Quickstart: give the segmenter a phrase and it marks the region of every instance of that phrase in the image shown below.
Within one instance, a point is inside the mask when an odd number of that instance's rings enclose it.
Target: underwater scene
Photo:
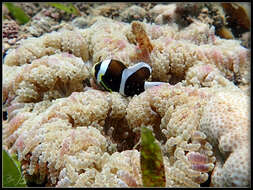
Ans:
[[[209,2],[137,3],[73,2],[59,3],[15,3],[7,2],[2,4],[2,145],[3,187],[251,187],[250,103],[251,53],[251,3],[228,2],[220,3]]]

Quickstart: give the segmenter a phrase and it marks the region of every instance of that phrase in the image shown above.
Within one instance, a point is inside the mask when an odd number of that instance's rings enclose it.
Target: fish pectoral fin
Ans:
[[[145,81],[144,86],[144,88],[145,90],[152,87],[161,85],[162,84],[168,84],[170,83],[162,82],[151,82]]]

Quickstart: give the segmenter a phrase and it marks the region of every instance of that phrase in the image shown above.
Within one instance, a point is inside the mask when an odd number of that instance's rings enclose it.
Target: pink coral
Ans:
[[[88,29],[89,36],[90,40],[89,39],[90,47],[90,51],[93,56],[93,62],[95,63],[101,60],[107,59],[108,58],[112,58],[117,59],[123,62],[128,66],[133,63],[130,61],[136,57],[135,53],[135,47],[134,45],[129,43],[126,35],[129,29],[129,25],[122,23],[114,21],[102,19],[100,19],[93,25]]]
[[[220,88],[200,89],[185,87],[178,84],[174,86],[161,85],[161,86],[152,88],[143,93],[139,96],[133,98],[130,102],[127,111],[127,117],[131,127],[146,125],[156,126],[158,121],[154,119],[144,120],[143,115],[147,118],[161,118],[161,122],[160,126],[167,139],[165,145],[165,150],[171,155],[176,156],[168,159],[171,159],[170,163],[174,163],[173,167],[167,170],[171,175],[171,181],[169,183],[175,185],[178,176],[179,184],[183,183],[184,174],[179,170],[189,166],[183,165],[179,168],[175,164],[182,159],[186,162],[190,161],[191,168],[195,171],[203,172],[204,176],[192,179],[191,186],[199,180],[203,182],[208,179],[205,172],[209,172],[213,169],[215,159],[218,164],[215,168],[211,179],[213,186],[248,186],[249,184],[249,154],[249,114],[249,97],[237,88]],[[238,175],[230,175],[229,166],[235,168],[232,173],[238,173]],[[239,158],[243,159],[240,165],[236,164]],[[173,172],[179,173],[175,177]],[[217,155],[216,160],[212,155]],[[190,183],[185,181],[185,185]]]
[[[23,41],[23,42],[17,49],[9,51],[5,58],[4,63],[9,66],[18,65],[28,64],[34,60],[42,57],[46,55],[50,55],[54,54],[58,52],[66,52],[71,53],[78,57],[80,57],[85,61],[87,61],[89,57],[87,47],[87,43],[85,39],[84,39],[79,31],[70,31],[64,30],[61,32],[54,32],[46,34],[38,38],[29,38]]]
[[[250,151],[249,138],[250,140],[249,131],[250,127],[249,114],[249,97],[240,92],[233,92],[232,94],[228,91],[222,91],[212,96],[208,102],[208,106],[204,106],[203,115],[200,121],[200,126],[201,130],[208,134],[208,137],[213,144],[219,147],[219,149],[226,161],[219,160],[217,161],[222,163],[221,167],[218,163],[215,170],[212,175],[212,186],[246,186],[249,184],[250,176],[250,163],[249,159]]]
[[[4,74],[6,78],[3,84],[7,94],[4,98],[7,99],[7,96],[15,96],[17,101],[22,102],[28,102],[44,100],[49,100],[53,98],[63,97],[70,95],[74,91],[80,91],[83,89],[82,80],[85,80],[89,75],[87,67],[80,59],[71,54],[63,53],[49,56],[45,56],[39,59],[34,60],[30,65],[26,64],[19,67],[12,67],[4,66],[9,69],[4,70]],[[13,72],[12,68],[17,69],[17,72],[13,75],[10,74]]]
[[[210,178],[212,186],[249,186],[249,141],[248,96],[231,82],[239,83],[240,87],[249,85],[250,50],[241,46],[239,41],[221,39],[214,34],[214,28],[209,28],[207,24],[195,21],[187,27],[181,29],[176,25],[160,25],[136,22],[129,24],[102,18],[95,18],[96,22],[89,28],[81,30],[54,32],[35,38],[24,40],[20,46],[6,55],[3,67],[3,99],[6,103],[4,108],[8,113],[8,120],[3,122],[3,146],[11,152],[18,154],[24,174],[28,182],[45,183],[50,186],[65,187],[99,187],[103,186],[114,187],[142,187],[139,150],[133,150],[137,145],[140,135],[139,130],[141,126],[152,126],[156,137],[162,147],[165,169],[167,187],[198,187]],[[110,93],[83,87],[83,81],[90,79],[90,67],[97,62],[107,58],[115,58],[130,66],[145,59],[152,68],[151,81],[163,81],[172,83],[151,88],[137,96],[125,98],[116,92]],[[102,12],[106,11],[108,7],[100,7]]]
[[[199,63],[188,69],[187,73],[186,71],[185,80],[183,81],[187,86],[190,85],[200,87],[216,87],[220,86],[221,87],[225,87],[234,88],[235,86],[227,79],[221,74],[223,73],[219,71],[215,65],[209,64],[204,64],[203,62],[199,62]]]
[[[56,183],[57,176],[64,167],[66,167],[68,171],[68,166],[63,166],[64,161],[71,158],[66,155],[79,155],[80,151],[88,151],[93,151],[93,149],[87,150],[89,146],[100,147],[101,150],[95,149],[96,151],[105,152],[106,148],[110,146],[104,136],[100,134],[103,130],[100,126],[104,126],[107,115],[110,111],[111,118],[121,118],[120,113],[115,110],[121,110],[120,106],[124,106],[125,101],[121,103],[118,95],[113,94],[111,98],[115,99],[119,98],[118,104],[113,104],[114,101],[108,102],[104,97],[105,93],[99,91],[89,90],[82,93],[74,93],[69,97],[64,99],[60,99],[43,111],[42,110],[32,111],[18,112],[16,116],[10,121],[13,121],[4,126],[4,145],[9,148],[10,151],[15,152],[17,151],[19,158],[22,162],[26,160],[28,155],[30,155],[30,161],[25,170],[27,181],[31,180],[29,176],[35,176],[40,175],[40,170],[35,169],[38,167],[42,169],[44,164],[48,161],[48,167],[51,172],[48,178],[52,184]],[[46,176],[40,176],[39,179],[44,180]],[[108,94],[108,100],[110,100],[110,94]],[[59,160],[55,162],[57,156]],[[34,137],[31,141],[30,136]],[[92,163],[86,163],[92,166]],[[31,117],[28,117],[29,113]]]
[[[6,18],[3,22],[3,38],[9,38],[7,39],[17,38],[18,36],[19,29],[19,25],[13,20],[6,20]]]
[[[248,55],[249,50],[241,46],[240,46],[239,42],[232,40],[216,40],[215,44],[209,44],[197,45],[193,43],[188,41],[178,40],[172,40],[169,44],[165,45],[166,41],[163,36],[153,41],[154,49],[151,53],[151,65],[153,69],[152,78],[156,80],[167,81],[172,81],[171,76],[177,77],[176,82],[180,81],[184,76],[186,71],[191,67],[200,61],[206,64],[212,64],[217,66],[217,67],[228,79],[233,80],[233,75],[240,76],[241,83],[249,83],[249,71],[245,68],[249,68],[249,62],[250,58],[249,53]]]

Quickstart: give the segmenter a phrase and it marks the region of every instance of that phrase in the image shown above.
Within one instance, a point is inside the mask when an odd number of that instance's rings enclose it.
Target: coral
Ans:
[[[217,35],[218,35],[223,38],[228,39],[233,39],[234,38],[233,34],[230,29],[227,28],[223,26],[217,30],[216,31]]]
[[[9,38],[7,39],[17,38],[17,35],[19,31],[19,25],[13,20],[5,20],[4,19],[2,28],[3,30],[3,38]]]
[[[131,22],[133,20],[137,20],[142,21],[147,18],[147,12],[144,8],[134,5],[132,5],[132,6],[124,10],[120,15],[122,18],[121,20],[124,22]]]
[[[237,89],[228,92],[227,88],[215,88],[209,92],[195,87],[171,86],[164,85],[160,87],[154,87],[139,95],[134,97],[127,107],[127,101],[117,93],[109,93],[91,89],[84,92],[75,92],[67,98],[58,99],[52,103],[48,102],[26,105],[20,110],[21,105],[13,105],[9,110],[10,115],[16,109],[16,114],[10,118],[10,122],[4,125],[4,146],[12,152],[17,152],[22,163],[25,176],[29,182],[36,178],[38,183],[43,183],[47,177],[50,185],[65,186],[102,186],[106,184],[110,186],[141,186],[139,165],[124,160],[130,157],[138,162],[139,156],[127,156],[130,151],[116,152],[109,156],[106,152],[113,147],[114,136],[107,131],[106,135],[104,126],[111,125],[112,121],[126,117],[128,124],[133,132],[135,127],[146,125],[159,126],[161,131],[154,129],[154,133],[164,133],[165,139],[156,134],[157,138],[161,140],[163,149],[166,177],[166,186],[197,186],[207,180],[209,173],[213,169],[215,160],[211,143],[217,141],[217,135],[214,135],[215,140],[209,140],[211,134],[203,128],[210,119],[205,119],[205,111],[213,102],[209,103],[217,92],[224,91],[228,93],[235,92],[231,97],[242,93]],[[233,163],[238,157],[233,154],[225,162],[224,166]],[[241,122],[246,118],[246,114],[243,118],[238,118],[235,122]],[[217,178],[211,181],[216,185]],[[125,135],[118,132],[117,136]],[[152,118],[146,121],[142,118]],[[57,162],[55,156],[60,157]],[[28,137],[33,136],[33,141]],[[241,110],[245,108],[243,103]],[[228,116],[222,116],[223,120]],[[242,147],[239,143],[236,147]],[[235,172],[241,172],[240,168]],[[245,113],[244,109],[239,112]],[[221,160],[227,158],[223,156]]]
[[[16,42],[22,38],[23,37],[19,34],[20,28],[20,27],[17,22],[11,19],[9,20],[5,19],[4,18],[2,27],[3,33],[2,32],[3,41],[3,45],[2,52],[3,58],[8,50],[8,49],[13,48],[14,50]],[[4,5],[3,8],[4,10]]]
[[[83,29],[87,27],[88,24],[87,19],[86,19],[83,17],[79,17],[75,18],[72,22],[72,24],[74,27],[81,28],[82,29],[83,27]]]
[[[199,92],[193,88],[185,88],[178,86],[171,86],[163,85],[165,86],[151,88],[140,95],[135,97],[131,100],[127,109],[127,118],[131,127],[140,126],[146,126],[151,125],[155,127],[158,123],[160,131],[154,128],[157,137],[159,140],[159,133],[164,133],[166,139],[162,146],[164,150],[164,154],[168,156],[164,161],[166,170],[166,186],[172,186],[197,187],[202,183],[206,181],[208,177],[208,172],[213,170],[215,158],[213,155],[212,147],[206,139],[206,136],[198,129],[198,123],[201,116],[201,108],[204,104],[202,98],[207,95],[204,93]],[[191,157],[196,157],[196,160]]]
[[[197,45],[184,40],[174,40],[173,38],[163,37],[163,36],[155,40],[151,41],[154,45],[154,49],[151,53],[150,57],[151,61],[151,65],[153,69],[152,78],[155,80],[168,81],[172,80],[172,83],[174,83],[171,77],[172,74],[177,82],[184,77],[186,71],[191,67],[201,61],[207,64],[211,64],[216,65],[221,72],[225,74],[226,78],[231,80],[235,80],[240,83],[245,84],[249,84],[250,77],[249,72],[250,59],[249,50],[241,46],[239,41],[231,40],[223,40],[213,35],[210,30],[209,35],[207,42],[212,41],[211,43],[204,43],[200,45]],[[184,30],[186,31],[189,29],[185,28]],[[197,34],[198,32],[194,33]]]
[[[91,10],[94,6],[95,5],[96,5],[93,1],[93,3],[86,2],[88,3],[77,2],[74,4],[77,9],[78,7],[78,10],[82,13],[80,14],[84,14],[84,16],[86,16],[90,14]]]
[[[127,3],[112,3],[114,4],[109,4],[97,5],[96,9],[93,10],[93,15],[97,16],[99,15],[111,18],[117,18],[117,17],[120,13],[122,11],[129,6]]]
[[[52,32],[57,30],[63,26],[66,21],[70,21],[74,19],[76,16],[75,14],[68,14],[66,11],[58,9],[54,7],[47,4],[47,3],[45,4],[39,4],[38,11],[33,14],[35,14],[31,20],[31,21],[26,24],[23,26],[21,26],[21,33],[25,33],[30,35],[28,36],[38,37],[46,33]],[[24,9],[29,11],[29,13],[31,8],[36,6],[36,3],[23,3],[19,5],[24,8]]]
[[[197,21],[192,22],[189,26],[181,30],[175,34],[174,39],[179,40],[188,40],[197,45],[201,45],[209,43],[213,44],[214,28],[212,27],[210,28],[208,24],[203,23],[196,20]]]
[[[199,20],[205,23],[207,23],[214,26],[216,29],[217,36],[220,28],[225,27],[227,23],[226,16],[223,9],[220,5],[219,3],[205,3],[205,6],[207,7],[202,8],[202,9],[198,17]]]
[[[211,180],[212,186],[248,186],[250,181],[249,160],[249,97],[236,87],[232,88],[232,84],[224,87],[203,88],[187,87],[178,84],[174,86],[163,85],[146,90],[145,92],[135,97],[131,100],[127,109],[127,118],[131,127],[151,125],[155,127],[160,118],[160,127],[167,139],[163,145],[165,153],[169,155],[165,162],[166,170],[169,174],[167,177],[167,182],[169,186],[195,186],[206,181],[208,177],[208,172],[212,171],[216,159],[216,165]],[[237,160],[241,160],[240,165],[236,165]],[[231,172],[231,167],[234,168]]]
[[[67,98],[58,99],[52,103],[47,103],[25,104],[21,110],[19,105],[12,105],[13,108],[9,108],[10,115],[15,109],[16,114],[10,118],[10,122],[4,125],[3,135],[5,139],[3,144],[10,152],[17,153],[22,164],[24,173],[28,181],[33,181],[35,177],[39,184],[44,182],[47,177],[51,185],[57,183],[59,178],[59,185],[63,185],[65,180],[64,172],[70,175],[73,180],[69,185],[74,184],[76,180],[75,175],[79,175],[84,172],[83,170],[94,167],[93,160],[95,164],[97,159],[100,163],[102,154],[114,143],[109,143],[110,139],[107,139],[101,134],[103,130],[107,116],[117,119],[122,118],[122,113],[116,110],[123,110],[122,108],[126,102],[120,100],[120,95],[113,93],[112,94],[94,90],[89,90],[79,93],[75,92]],[[107,93],[108,101],[104,97]],[[78,174],[72,175],[75,170]],[[35,137],[31,140],[31,136]],[[40,108],[35,109],[36,106]]]
[[[12,102],[12,104],[8,107],[7,112],[8,110],[8,118],[7,123],[3,125],[3,138],[5,138],[5,143],[3,143],[5,147],[9,147],[13,145],[18,136],[18,128],[22,125],[24,121],[37,115],[45,111],[45,110],[53,103],[47,100],[46,101],[42,101],[37,103],[22,103]]]
[[[45,35],[38,38],[29,38],[23,41],[23,43],[16,49],[9,52],[5,57],[4,64],[11,66],[15,65],[20,66],[18,65],[28,64],[34,60],[42,57],[46,55],[51,55],[60,52],[64,52],[71,53],[78,57],[82,57],[83,61],[87,61],[89,58],[87,47],[87,43],[85,39],[84,39],[79,31],[69,31],[65,30],[61,32],[53,32]]]
[[[22,27],[22,32],[25,33],[30,34],[30,36],[38,37],[45,33],[47,33],[53,31],[55,25],[59,24],[51,18],[49,17],[45,17],[44,15],[38,14],[37,14],[32,21],[25,25],[25,27]]]
[[[199,15],[203,7],[205,6],[204,3],[194,3],[190,2],[190,3],[179,2],[178,4],[177,2],[177,6],[175,11],[177,15],[176,21],[179,25],[186,26],[192,23],[193,19]],[[181,17],[183,18],[180,18]]]
[[[9,67],[8,65],[4,65],[4,74],[5,78],[3,83],[4,95],[4,101],[7,97],[15,97],[17,102],[37,102],[43,100],[48,100],[68,96],[75,91],[83,91],[83,86],[82,81],[89,77],[89,73],[86,66],[81,59],[76,57],[72,54],[64,53],[59,54],[55,54],[50,56],[44,56],[31,62],[31,64],[25,64],[19,67],[15,66]],[[13,70],[17,70],[13,76]]]
[[[3,70],[3,93],[4,111],[8,113],[8,119],[3,122],[3,147],[12,153],[16,153],[21,163],[23,173],[29,184],[39,184],[43,186],[72,187],[143,187],[140,166],[139,138],[141,126],[151,126],[156,138],[162,149],[167,187],[198,187],[210,181],[213,187],[228,186],[249,186],[249,148],[249,108],[250,50],[241,46],[239,40],[228,40],[217,37],[215,28],[208,25],[224,21],[221,14],[216,20],[209,20],[210,11],[215,9],[208,6],[208,11],[200,5],[186,4],[181,11],[178,7],[183,4],[173,4],[161,6],[146,5],[142,8],[125,4],[116,4],[112,6],[96,4],[89,8],[83,7],[88,17],[81,20],[76,19],[67,31],[63,26],[61,31],[48,33],[36,38],[29,38],[21,41],[19,47],[13,50],[9,49],[4,59]],[[124,97],[115,92],[111,93],[93,89],[90,71],[91,65],[108,58],[116,59],[123,62],[127,67],[135,64],[139,61],[144,61],[152,67],[152,74],[148,81],[161,81],[170,83],[151,88],[140,94],[132,97]],[[158,23],[169,22],[165,25],[135,21],[127,24],[116,19],[132,19],[127,12],[135,10],[140,18],[149,16]],[[196,14],[180,18],[181,13],[196,9]],[[116,18],[111,20],[100,15],[109,15]],[[73,25],[80,26],[85,29],[75,28]],[[47,16],[55,17],[49,11]]]
[[[163,26],[147,24],[136,24],[139,22],[133,22],[130,29],[129,25],[106,19],[99,19],[95,24],[91,26],[88,36],[92,34],[89,41],[89,49],[94,63],[109,58],[117,59],[125,63],[130,66],[140,60],[144,60],[152,66],[152,80],[167,81],[171,83],[175,83],[183,79],[187,70],[194,65],[201,61],[206,64],[211,64],[216,65],[219,70],[230,80],[234,80],[238,83],[249,84],[249,71],[250,59],[249,50],[241,46],[239,41],[233,40],[224,40],[214,35],[214,28],[209,28],[208,24],[205,24],[198,21],[194,22],[187,27],[181,30],[176,29],[171,26]],[[137,40],[143,39],[143,41]]]
[[[177,6],[176,5],[175,3],[171,3],[173,4],[163,5],[159,5],[159,4],[154,7],[150,10],[150,13],[154,19],[155,23],[158,24],[162,24],[171,23],[176,20],[176,15],[175,11]]]
[[[109,58],[116,59],[121,61],[126,64],[127,68],[130,64],[134,64],[132,62],[133,57],[136,57],[135,52],[135,46],[132,44],[128,43],[128,39],[126,35],[126,34],[130,28],[127,24],[115,21],[113,21],[106,19],[98,19],[96,23],[91,26],[88,30],[89,46],[90,53],[92,56],[93,63],[96,63],[102,60]]]
[[[250,136],[250,119],[249,114],[250,110],[249,105],[249,97],[240,92],[220,91],[211,97],[207,103],[209,105],[204,107],[202,117],[200,121],[200,127],[201,131],[205,132],[210,140],[214,145],[218,146],[221,153],[225,162],[224,164],[222,160],[216,160],[222,163],[217,165],[212,175],[212,185],[216,187],[233,186],[248,186],[250,179],[250,146],[249,142]]]
[[[82,154],[79,154],[75,156],[69,156],[69,167],[62,170],[59,177],[59,182],[57,183],[57,187],[70,187],[68,186],[77,187],[136,187],[142,185],[141,179],[139,153],[137,150],[130,150],[124,151],[120,153],[116,152],[111,155],[107,153],[102,154],[96,151],[95,147],[92,147]],[[85,172],[84,169],[78,170],[82,172],[73,171],[79,162],[80,168],[85,168]],[[96,165],[96,169],[92,168],[92,164],[90,163],[91,168],[87,163],[92,159],[93,165]],[[82,157],[87,159],[81,159]],[[72,173],[75,172],[75,175]]]
[[[251,35],[250,37],[250,32],[247,32],[241,35],[243,36],[239,39],[242,41],[242,46],[247,47],[245,48],[250,48],[251,46],[251,37],[250,39]]]
[[[182,81],[186,86],[190,85],[200,87],[218,87],[218,86],[222,87],[231,88],[231,89],[236,87],[227,79],[225,78],[224,77],[220,71],[219,71],[215,65],[209,64],[204,64],[203,62],[199,62],[199,63],[188,69],[187,73],[186,71],[185,79],[186,80]]]
[[[6,105],[9,105],[9,102],[16,97],[14,93],[12,93],[12,88],[13,84],[12,84],[15,79],[21,71],[20,67],[16,66],[10,67],[12,66],[8,66],[5,64],[3,64],[3,80],[2,100]]]
[[[248,3],[221,3],[221,5],[229,17],[228,18],[228,22],[235,23],[235,24],[240,26],[240,30],[241,28],[245,30],[250,30],[250,19],[249,17],[250,13],[249,6],[246,4]]]
[[[106,159],[102,165],[102,169],[100,173],[96,176],[94,186],[97,187],[137,187],[142,185],[141,175],[140,160],[140,153],[136,150],[127,150],[120,153],[118,152],[113,153],[111,156]]]
[[[130,25],[104,18],[99,20],[89,28],[79,32],[75,31],[66,31],[48,34],[37,39],[37,41],[26,40],[24,44],[6,56],[5,61],[6,65],[20,65],[31,61],[37,57],[52,54],[57,50],[68,52],[80,57],[85,61],[89,58],[88,53],[92,56],[93,63],[109,58],[117,59],[125,63],[130,66],[143,59],[153,67],[152,80],[167,81],[175,83],[183,79],[187,70],[199,61],[209,64],[216,65],[219,70],[230,80],[234,80],[238,83],[249,84],[249,67],[250,59],[249,50],[241,46],[238,40],[224,40],[214,35],[214,29],[205,24],[195,21],[187,27],[179,31],[171,26],[162,26],[146,24],[143,25],[135,21]],[[37,46],[37,51],[30,52],[32,47],[31,42]],[[71,45],[69,40],[70,35],[75,36]],[[16,59],[22,56],[22,59]]]

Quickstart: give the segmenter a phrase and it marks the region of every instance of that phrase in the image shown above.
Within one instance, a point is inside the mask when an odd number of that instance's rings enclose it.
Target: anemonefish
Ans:
[[[111,92],[114,91],[119,93],[125,96],[132,96],[136,94],[138,95],[146,89],[153,86],[159,85],[163,82],[146,82],[150,75],[152,71],[151,67],[147,64],[143,62],[140,62],[132,66],[127,68],[121,61],[110,59],[108,59],[97,63],[93,66],[92,73],[98,85],[102,86],[106,90]]]

